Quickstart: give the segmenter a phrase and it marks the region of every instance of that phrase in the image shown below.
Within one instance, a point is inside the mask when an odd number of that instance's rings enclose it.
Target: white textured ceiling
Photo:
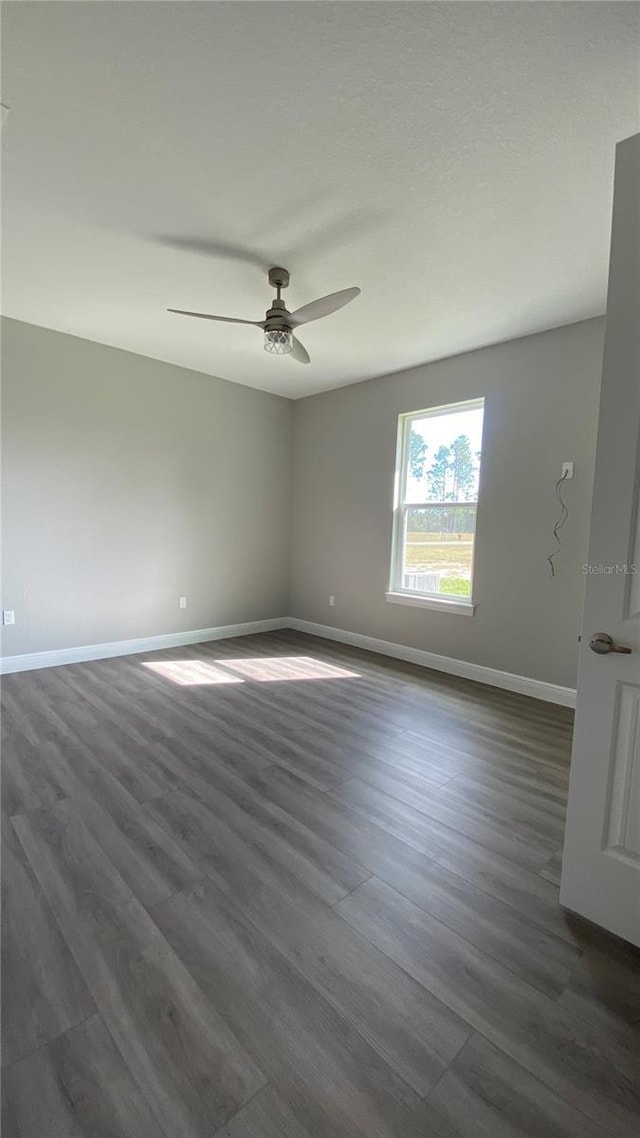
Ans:
[[[289,396],[296,397],[590,316],[604,311],[614,143],[638,130],[640,6],[634,3],[207,3],[3,3],[3,101],[12,108],[3,132],[3,312],[10,316]],[[264,273],[269,264],[282,264],[293,273],[287,306],[295,308],[322,294],[357,284],[363,295],[342,311],[300,331],[313,362],[307,367],[263,353],[260,331],[169,316],[167,305],[260,320],[272,294]]]

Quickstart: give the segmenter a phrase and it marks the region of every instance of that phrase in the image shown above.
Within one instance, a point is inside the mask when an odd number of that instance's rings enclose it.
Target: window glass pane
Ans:
[[[446,507],[408,507],[405,512],[402,573],[398,586],[416,593],[432,593],[470,598],[476,506],[452,506]]]
[[[483,407],[477,407],[413,418],[405,428],[410,431],[407,453],[407,468],[405,474],[405,503],[430,502],[464,502],[477,500],[482,437]]]

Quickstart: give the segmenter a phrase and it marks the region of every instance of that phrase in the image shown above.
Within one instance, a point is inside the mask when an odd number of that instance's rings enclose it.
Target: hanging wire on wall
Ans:
[[[556,542],[556,548],[546,559],[550,567],[550,576],[553,577],[557,574],[554,562],[562,548],[559,533],[568,519],[569,513],[561,491],[562,483],[568,478],[568,472],[566,471],[557,482],[555,486],[555,491],[556,497],[561,507],[561,513],[553,528],[553,535]]]

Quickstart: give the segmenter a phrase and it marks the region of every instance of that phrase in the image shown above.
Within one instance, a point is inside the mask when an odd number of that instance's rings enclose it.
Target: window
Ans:
[[[472,596],[473,555],[480,470],[484,399],[401,415],[399,419],[391,578],[387,600],[449,609],[456,612],[473,613]]]

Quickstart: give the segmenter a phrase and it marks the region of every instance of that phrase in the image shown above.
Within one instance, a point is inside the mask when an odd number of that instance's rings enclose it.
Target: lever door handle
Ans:
[[[615,644],[612,637],[606,633],[596,633],[590,638],[589,647],[597,654],[608,654],[612,652],[622,654],[631,654],[632,648]]]

